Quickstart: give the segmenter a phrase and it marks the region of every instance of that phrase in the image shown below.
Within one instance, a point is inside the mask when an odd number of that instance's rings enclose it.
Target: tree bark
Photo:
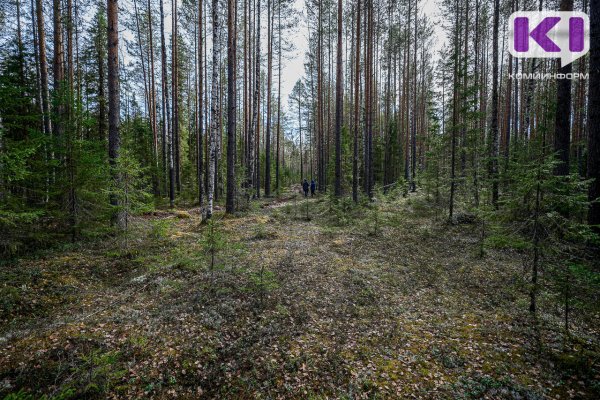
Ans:
[[[43,123],[44,127],[44,133],[47,135],[51,135],[52,131],[50,115],[49,98],[48,67],[47,63],[45,31],[44,23],[43,2],[42,0],[36,0],[36,13],[38,41],[38,46],[40,69],[40,77],[42,100]]]
[[[335,126],[335,146],[336,150],[335,169],[335,196],[339,198],[342,194],[342,181],[341,154],[341,135],[343,98],[342,85],[342,0],[338,0],[337,31],[337,49],[336,72],[336,103]]]
[[[215,186],[217,147],[217,138],[220,132],[219,119],[219,57],[220,46],[218,45],[219,41],[219,34],[220,25],[218,9],[219,0],[212,0],[212,41],[213,45],[212,54],[212,78],[211,101],[211,120],[210,143],[208,166],[208,184],[207,193],[208,199],[207,218],[211,218],[213,211],[213,204],[215,192]]]
[[[559,162],[555,169],[555,175],[562,176],[569,174],[570,164],[570,143],[571,103],[571,79],[557,79],[557,96],[554,143],[554,151],[556,152]],[[560,7],[560,11],[573,11],[573,0],[561,0]],[[572,71],[572,63],[560,68],[558,73],[570,74]]]
[[[106,123],[106,101],[105,78],[105,71],[104,67],[105,59],[104,48],[103,50],[104,43],[100,39],[102,36],[101,31],[106,28],[101,24],[102,20],[98,19],[97,31],[98,40],[96,40],[96,55],[98,66],[98,140],[105,140],[107,128]]]
[[[201,207],[203,204],[203,143],[202,139],[203,131],[203,120],[204,116],[203,103],[204,84],[203,79],[204,72],[203,55],[203,44],[204,40],[203,33],[203,10],[204,0],[198,0],[198,82],[198,123],[196,139],[196,151],[197,163],[196,167],[198,191],[198,202]]]
[[[279,192],[280,188],[280,156],[281,146],[280,142],[281,130],[281,65],[282,51],[281,42],[281,1],[278,6],[278,87],[277,110],[277,122],[276,145],[276,161],[275,170],[276,168],[275,176],[276,174],[275,187],[276,191]],[[285,138],[283,138],[283,155],[285,155]],[[285,168],[285,157],[283,157],[284,166]]]
[[[163,113],[162,117],[163,121],[162,133],[163,139],[163,161],[165,165],[166,175],[168,174],[169,187],[168,188],[170,204],[170,207],[174,207],[175,187],[175,181],[173,164],[172,139],[170,121],[170,110],[168,86],[167,63],[164,22],[164,7],[163,0],[160,0],[161,34],[161,55],[162,77],[162,93]]]
[[[417,32],[418,22],[418,7],[417,0],[415,0],[414,11],[414,42],[413,65],[413,70],[414,76],[412,77],[413,81],[413,87],[412,94],[413,98],[412,107],[411,141],[411,164],[410,187],[412,192],[416,191],[416,184],[415,180],[416,176],[416,162],[417,158],[416,143],[417,117],[417,38],[418,30]]]
[[[596,233],[600,234],[600,5],[598,1],[590,1],[590,71],[588,107],[588,138],[587,177],[592,180],[589,190],[589,199],[591,203],[588,215],[588,223],[593,226]]]
[[[498,156],[498,40],[499,18],[499,0],[494,0],[493,32],[492,83],[492,102],[490,136],[490,156],[491,160],[490,165],[490,174],[492,182],[492,204],[497,210],[499,197]]]
[[[455,0],[455,24],[454,47],[453,62],[454,66],[453,77],[452,123],[451,136],[450,187],[449,214],[449,221],[451,222],[453,218],[456,187],[456,139],[458,120],[458,71],[459,33],[459,1]]]
[[[172,0],[172,71],[171,69],[172,77],[172,116],[173,120],[172,125],[172,148],[174,164],[174,169],[176,188],[177,192],[179,193],[181,189],[180,170],[180,149],[179,120],[179,99],[178,44],[178,27],[177,4],[177,0]]]
[[[158,139],[157,115],[156,92],[155,81],[154,58],[153,30],[151,6],[150,0],[148,0],[147,4],[149,44],[148,51],[149,74],[150,80],[149,84],[150,86],[150,105],[151,109],[150,112],[151,126],[153,138],[153,152],[155,172],[154,173],[154,182],[155,195],[160,195],[160,180],[158,175],[159,171]]]
[[[232,214],[235,210],[234,202],[236,186],[235,172],[236,152],[236,73],[236,31],[235,22],[236,8],[237,4],[236,0],[228,0],[228,69],[227,73],[228,91],[228,101],[227,132],[228,141],[227,142],[227,183],[226,206],[226,212]]]
[[[360,57],[361,39],[360,35],[361,25],[361,0],[357,0],[356,14],[357,12],[356,21],[356,29],[355,66],[354,111],[354,137],[353,160],[353,190],[352,194],[354,203],[358,203],[358,161],[359,155],[358,146],[359,142],[360,106]]]
[[[54,41],[54,57],[53,61],[54,83],[54,91],[56,98],[56,113],[57,117],[53,125],[55,136],[59,137],[62,136],[64,129],[64,123],[63,119],[64,115],[63,93],[64,73],[64,53],[62,27],[62,17],[60,0],[53,0],[53,19]]]
[[[119,69],[118,46],[118,0],[107,0],[108,43],[108,108],[109,130],[109,162],[115,187],[119,188],[121,184],[120,174],[117,170],[117,164],[120,150],[119,115]],[[122,230],[125,226],[125,217],[123,212],[118,209],[120,205],[117,196],[112,192],[110,202],[112,206],[117,207],[117,210],[114,214],[114,223]]]
[[[261,59],[260,46],[260,21],[261,1],[259,0],[256,13],[256,39],[254,63],[255,65],[255,78],[253,100],[252,122],[250,127],[250,131],[248,137],[249,157],[248,180],[249,188],[254,186],[256,192],[256,196],[260,198],[259,170],[257,161],[259,153],[259,149],[258,136],[260,128],[260,116],[259,112],[260,94],[260,63]]]
[[[265,197],[269,197],[271,193],[271,118],[271,102],[272,96],[271,92],[272,86],[272,58],[273,42],[272,13],[272,1],[268,0],[267,5],[267,55],[268,59],[267,66],[267,93],[266,91],[267,100],[265,142]]]

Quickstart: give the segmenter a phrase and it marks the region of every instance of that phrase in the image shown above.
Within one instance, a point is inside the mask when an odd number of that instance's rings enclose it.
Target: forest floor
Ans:
[[[481,258],[477,224],[450,225],[418,194],[378,202],[369,208],[331,209],[327,198],[305,199],[288,192],[283,198],[254,201],[250,210],[230,218],[217,211],[215,230],[223,243],[211,272],[205,248],[208,225],[199,223],[199,209],[165,210],[134,218],[128,240],[121,238],[83,243],[31,256],[0,269],[0,398],[52,398],[296,398],[300,399],[357,398],[598,398],[600,394],[598,331],[573,325],[571,343],[565,347],[559,330],[560,312],[548,309],[534,321],[527,311],[526,271],[520,253],[489,248]]]

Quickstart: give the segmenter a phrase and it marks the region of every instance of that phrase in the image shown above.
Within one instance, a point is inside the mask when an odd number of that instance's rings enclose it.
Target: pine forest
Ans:
[[[0,5],[0,400],[108,399],[600,399],[600,0],[1,0]]]

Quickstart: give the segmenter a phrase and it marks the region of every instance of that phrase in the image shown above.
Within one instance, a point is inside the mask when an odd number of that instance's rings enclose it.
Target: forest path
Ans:
[[[99,243],[20,262],[17,276],[27,288],[25,299],[16,301],[9,328],[13,334],[0,343],[0,395],[19,388],[57,394],[72,390],[87,397],[153,398],[196,398],[200,393],[211,398],[229,398],[406,397],[439,398],[491,396],[497,398],[539,398],[556,394],[587,392],[575,382],[562,382],[547,361],[539,358],[528,324],[525,292],[517,286],[523,272],[519,258],[507,252],[492,251],[480,259],[475,226],[448,226],[441,223],[418,195],[376,203],[369,210],[333,205],[324,197],[305,199],[288,192],[280,200],[271,198],[253,202],[251,210],[232,218],[216,213],[217,231],[224,246],[216,254],[216,267],[211,272],[205,250],[206,226],[198,224],[197,210],[163,211],[137,218],[126,249],[122,243]]]

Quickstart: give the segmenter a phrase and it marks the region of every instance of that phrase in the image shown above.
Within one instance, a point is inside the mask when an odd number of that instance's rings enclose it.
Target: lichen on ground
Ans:
[[[209,269],[207,226],[199,223],[198,209],[183,209],[135,218],[126,248],[119,238],[58,250],[1,267],[0,395],[9,398],[202,398],[429,398],[597,398],[600,394],[598,339],[596,328],[573,322],[572,341],[567,350],[557,344],[561,336],[550,315],[533,320],[527,311],[527,293],[523,287],[524,273],[521,255],[507,250],[489,249],[483,259],[479,255],[478,233],[469,225],[445,225],[421,195],[375,202],[369,209],[347,206],[342,212],[323,197],[306,200],[287,193],[282,199],[261,200],[262,206],[223,220],[220,211],[214,216],[222,243],[215,255],[215,268]]]

